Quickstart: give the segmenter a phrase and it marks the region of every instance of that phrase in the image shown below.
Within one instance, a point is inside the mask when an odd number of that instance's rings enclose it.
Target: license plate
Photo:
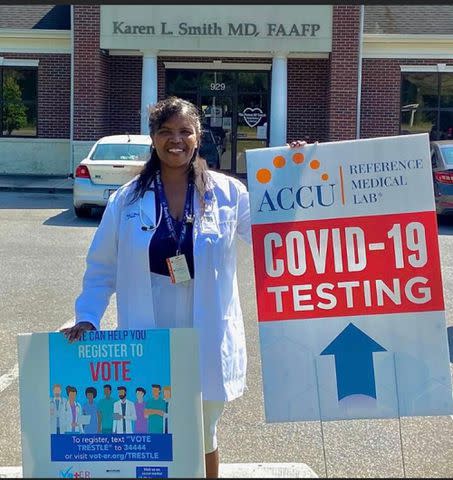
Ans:
[[[114,193],[117,189],[106,189],[104,192],[104,198],[107,199],[111,196],[110,195]]]

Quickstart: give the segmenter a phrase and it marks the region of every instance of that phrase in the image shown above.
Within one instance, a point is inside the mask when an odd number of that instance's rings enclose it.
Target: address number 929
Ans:
[[[227,88],[226,87],[225,83],[221,83],[215,82],[217,83],[211,83],[210,85],[210,89],[212,90],[219,91],[223,91]]]

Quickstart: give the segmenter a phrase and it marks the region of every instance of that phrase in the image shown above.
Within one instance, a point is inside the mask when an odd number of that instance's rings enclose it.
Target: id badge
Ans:
[[[175,284],[178,283],[190,280],[191,279],[189,270],[186,258],[184,254],[180,254],[182,255],[177,255],[166,259],[171,279],[171,282]]]

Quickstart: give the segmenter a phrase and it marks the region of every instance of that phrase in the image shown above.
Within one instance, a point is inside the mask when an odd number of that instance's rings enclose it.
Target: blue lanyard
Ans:
[[[194,182],[189,182],[186,196],[181,231],[178,239],[176,232],[169,210],[167,199],[166,199],[160,174],[160,170],[156,172],[155,180],[156,188],[163,214],[165,220],[170,234],[177,246],[176,255],[180,255],[181,251],[181,247],[187,233],[187,226],[192,216],[192,204],[194,189]]]

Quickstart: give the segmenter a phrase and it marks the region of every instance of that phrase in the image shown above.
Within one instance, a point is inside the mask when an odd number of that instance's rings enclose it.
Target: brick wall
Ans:
[[[0,52],[0,56],[9,59],[35,59],[39,60],[38,71],[38,138],[70,138],[70,54],[40,54],[18,53],[4,53]]]
[[[110,56],[99,49],[100,41],[100,5],[74,5],[74,140],[94,140],[110,133]]]
[[[328,125],[327,112],[328,82],[328,72],[329,64],[327,59],[288,59],[288,113],[287,140],[304,139],[310,142],[319,141],[326,141],[328,133],[327,130]]]
[[[110,107],[112,113],[110,123],[110,134],[119,134],[123,133],[140,134],[141,83],[142,67],[142,57],[130,56],[112,56],[110,60]]]
[[[367,138],[383,136],[400,135],[400,112],[401,72],[400,65],[435,65],[439,63],[445,63],[453,66],[453,61],[445,59],[422,60],[418,59],[363,59],[362,80],[361,117],[361,138]]]
[[[333,5],[332,41],[332,51],[330,55],[330,72],[328,106],[328,136],[330,141],[350,139],[356,138],[357,89],[359,41],[360,5]]]

